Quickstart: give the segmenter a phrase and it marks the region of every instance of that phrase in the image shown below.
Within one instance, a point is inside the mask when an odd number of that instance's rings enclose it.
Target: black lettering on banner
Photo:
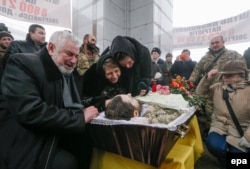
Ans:
[[[6,13],[4,14],[9,15],[13,16],[12,9],[11,9],[4,7],[0,6],[0,13]]]
[[[249,12],[246,12],[244,13],[239,16],[239,20],[245,19],[249,18]]]
[[[60,0],[45,0],[48,2],[55,4],[59,4],[60,2]]]
[[[36,0],[25,0],[26,2],[32,4],[36,4]]]
[[[247,40],[247,34],[238,34],[236,35],[228,36],[224,36],[225,41],[229,42],[230,41],[238,41]]]
[[[229,169],[249,169],[250,167],[250,153],[227,153],[226,160],[226,168]]]
[[[228,18],[221,21],[221,25],[231,23],[233,22],[233,17],[229,18]]]
[[[218,27],[214,27],[206,29],[196,31],[190,32],[189,33],[190,36],[202,35],[207,34],[213,33],[221,31],[221,27],[219,25]]]
[[[59,22],[57,18],[42,17],[40,17],[33,15],[29,15],[25,13],[21,13],[20,12],[19,17],[25,19],[29,21],[41,21],[45,22],[50,23],[58,24]]]

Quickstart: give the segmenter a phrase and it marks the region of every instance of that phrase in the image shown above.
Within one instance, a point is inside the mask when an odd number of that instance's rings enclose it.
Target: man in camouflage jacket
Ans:
[[[99,49],[96,45],[96,39],[94,35],[90,34],[86,34],[84,37],[83,41],[83,45],[81,46],[80,51],[78,58],[77,68],[76,68],[79,75],[82,76],[90,67],[92,65],[98,61],[99,57]]]

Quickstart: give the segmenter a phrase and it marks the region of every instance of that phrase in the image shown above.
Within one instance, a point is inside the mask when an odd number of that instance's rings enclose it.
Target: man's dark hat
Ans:
[[[10,34],[12,33],[8,31],[8,27],[6,27],[4,23],[0,23],[0,39],[3,37],[9,37],[13,39],[14,41],[14,37]]]
[[[4,37],[9,37],[13,39],[14,41],[14,38],[9,32],[5,31],[0,31],[0,39]]]
[[[155,47],[154,47],[151,52],[151,53],[156,52],[160,54],[161,54],[161,50],[159,48]]]

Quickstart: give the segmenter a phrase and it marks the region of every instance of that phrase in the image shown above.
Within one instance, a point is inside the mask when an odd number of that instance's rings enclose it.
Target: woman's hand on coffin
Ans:
[[[138,93],[140,96],[144,96],[148,93],[149,89],[149,86],[144,82],[143,81],[139,82],[139,84],[137,86],[137,90],[140,92]]]
[[[85,119],[85,123],[88,123],[89,122],[99,115],[98,109],[96,107],[92,106],[91,106],[89,107],[88,107],[84,109],[83,110],[83,114]]]

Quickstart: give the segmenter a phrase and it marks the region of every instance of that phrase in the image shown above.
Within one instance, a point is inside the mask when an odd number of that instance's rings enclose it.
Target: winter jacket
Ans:
[[[99,51],[95,50],[93,52],[93,59],[89,59],[88,56],[88,54],[86,50],[85,52],[82,46],[80,49],[80,52],[78,56],[77,66],[76,68],[79,75],[80,76],[82,76],[91,66],[92,65],[98,61],[99,57]]]
[[[3,76],[2,83],[2,87],[1,104],[0,109],[5,115],[0,117],[0,144],[0,168],[3,169],[7,168],[12,169],[49,169],[59,142],[74,136],[77,136],[83,133],[85,126],[85,122],[83,114],[81,110],[65,109],[63,102],[63,76],[51,58],[46,48],[44,48],[38,52],[40,53],[25,53],[15,54],[10,57]],[[73,102],[80,103],[79,96],[75,87],[73,77],[70,77],[69,82],[73,86],[71,92]],[[7,112],[1,107],[6,106]],[[77,141],[72,138],[73,144]]]
[[[231,117],[227,107],[225,101],[222,96],[223,96],[223,88],[222,83],[216,83],[210,86],[212,79],[208,79],[204,77],[203,78],[200,83],[197,87],[195,92],[199,95],[203,95],[206,94],[213,99],[214,107],[213,106],[212,120],[210,129],[209,133],[215,132],[221,135],[226,135],[226,141],[231,145],[245,152],[245,148],[239,146],[239,141],[241,137]],[[234,90],[229,91],[229,100],[236,116],[244,132],[244,136],[247,141],[250,142],[250,86],[246,83],[242,83],[241,85],[237,84],[231,86],[240,86],[238,87],[234,87]]]
[[[11,55],[17,53],[33,53],[38,51],[45,46],[46,46],[47,43],[45,43],[41,45],[37,46],[33,40],[31,38],[29,34],[27,34],[26,39],[27,40],[16,40],[12,41],[9,47],[8,48],[3,61],[4,67],[8,60],[10,56]]]
[[[113,57],[119,52],[125,53],[131,57],[135,61],[134,65],[131,69],[127,69],[122,67],[122,84],[126,86],[127,90],[134,96],[138,95],[140,92],[140,90],[144,89],[148,90],[151,80],[151,58],[150,53],[147,47],[144,46],[139,42],[133,38],[124,36],[118,36],[113,39],[111,46],[110,52]]]
[[[159,83],[159,84],[164,85],[168,85],[170,84],[171,76],[170,78],[170,73],[167,68],[167,66],[164,60],[160,58],[158,58],[157,61],[152,61],[157,63],[154,64],[157,64],[159,66],[160,70],[161,71],[158,71],[162,73],[162,77]],[[156,72],[155,71],[152,70],[152,72],[154,72],[152,77],[153,79],[154,75]],[[151,68],[153,68],[152,66]]]
[[[175,75],[179,75],[183,77],[188,80],[193,71],[196,64],[196,63],[191,60],[187,60],[189,61],[175,61],[173,65],[172,66],[171,70],[170,70],[172,75],[175,76]]]

